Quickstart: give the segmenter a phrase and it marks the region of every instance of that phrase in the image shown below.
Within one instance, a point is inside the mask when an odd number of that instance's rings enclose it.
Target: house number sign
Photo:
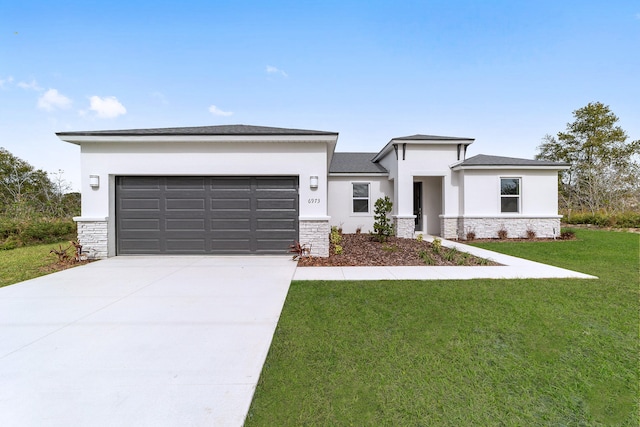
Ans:
[[[318,204],[320,203],[320,199],[318,198],[309,198],[308,200],[308,204]]]

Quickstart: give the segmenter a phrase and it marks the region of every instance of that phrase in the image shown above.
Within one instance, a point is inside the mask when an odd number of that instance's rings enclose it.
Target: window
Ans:
[[[369,183],[353,183],[353,213],[369,213]]]
[[[500,178],[501,192],[501,213],[520,213],[520,178]]]

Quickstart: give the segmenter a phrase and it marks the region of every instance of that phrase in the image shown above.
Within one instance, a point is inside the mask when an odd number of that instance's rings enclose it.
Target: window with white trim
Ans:
[[[353,187],[353,194],[352,192],[353,201],[352,205],[353,213],[369,213],[369,183],[352,183]]]
[[[500,193],[501,213],[520,213],[521,182],[520,178],[510,178],[500,178]]]

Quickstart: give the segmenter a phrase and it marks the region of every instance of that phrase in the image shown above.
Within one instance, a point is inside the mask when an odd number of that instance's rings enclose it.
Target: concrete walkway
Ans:
[[[116,257],[6,287],[0,289],[0,426],[241,426],[247,413],[295,268],[289,257]]]
[[[524,259],[502,254],[452,241],[442,240],[442,245],[446,247],[454,247],[461,251],[480,257],[493,260],[502,266],[477,266],[463,267],[447,266],[361,267],[302,267],[297,269],[294,276],[294,280],[326,280],[330,281],[349,280],[460,280],[483,279],[567,278],[586,279],[597,279],[597,277]],[[429,237],[424,239],[431,242],[433,238]]]

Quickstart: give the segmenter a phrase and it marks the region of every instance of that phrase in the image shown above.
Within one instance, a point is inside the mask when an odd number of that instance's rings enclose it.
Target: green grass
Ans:
[[[524,426],[638,425],[639,339],[639,238],[638,234],[577,230],[577,241],[496,243],[479,246],[600,276],[600,280],[508,280],[360,282],[293,282],[247,418],[246,426],[295,426],[302,425],[343,426],[428,426],[432,425],[469,426],[519,425]]]
[[[48,274],[47,267],[55,263],[57,259],[53,254],[49,254],[50,249],[57,248],[61,243],[65,248],[69,243],[65,241],[60,243],[21,247],[11,250],[0,250],[0,287]]]

